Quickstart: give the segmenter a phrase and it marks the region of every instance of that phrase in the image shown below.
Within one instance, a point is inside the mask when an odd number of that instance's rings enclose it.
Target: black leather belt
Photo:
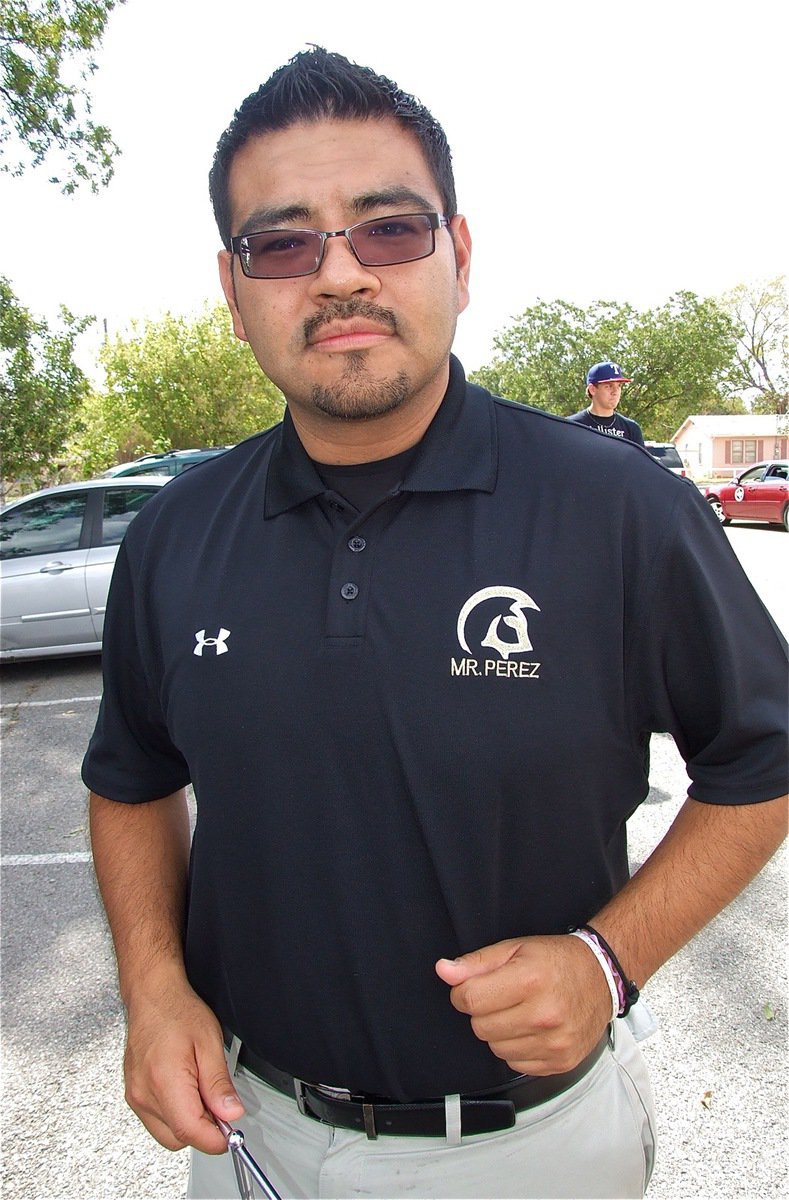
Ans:
[[[382,1135],[415,1136],[446,1136],[446,1111],[444,1099],[403,1103],[302,1081],[263,1060],[242,1043],[238,1059],[238,1064],[278,1091],[296,1100],[301,1113],[325,1124],[366,1133],[369,1139]],[[514,1126],[516,1112],[541,1104],[567,1090],[584,1077],[601,1056],[608,1043],[607,1032],[590,1053],[571,1071],[548,1076],[521,1076],[501,1087],[460,1097],[461,1135],[487,1133],[506,1129]],[[233,1035],[224,1029],[225,1044],[229,1048]]]

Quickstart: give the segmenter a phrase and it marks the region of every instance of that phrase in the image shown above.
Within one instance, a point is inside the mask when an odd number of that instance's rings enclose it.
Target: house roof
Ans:
[[[711,438],[734,437],[752,437],[787,436],[787,417],[774,414],[758,414],[722,415],[689,415],[670,440],[675,441],[692,426],[696,427],[700,432]]]

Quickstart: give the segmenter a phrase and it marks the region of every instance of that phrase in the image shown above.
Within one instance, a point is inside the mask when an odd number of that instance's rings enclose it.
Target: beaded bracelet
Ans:
[[[617,996],[617,1000],[615,1016],[621,1017],[626,1016],[634,1004],[638,1001],[640,993],[636,984],[633,980],[629,980],[614,952],[599,932],[587,923],[571,932],[581,936],[584,941],[593,949],[592,940],[603,955],[613,978]]]

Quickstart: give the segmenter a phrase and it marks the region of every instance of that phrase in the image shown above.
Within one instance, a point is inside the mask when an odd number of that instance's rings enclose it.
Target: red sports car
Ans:
[[[789,460],[775,460],[751,465],[730,481],[709,485],[704,490],[704,494],[722,524],[726,524],[731,520],[757,521],[780,525],[789,532]]]

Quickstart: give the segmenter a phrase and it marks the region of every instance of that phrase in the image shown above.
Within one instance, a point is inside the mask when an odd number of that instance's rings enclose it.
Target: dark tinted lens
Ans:
[[[350,236],[354,250],[362,264],[370,266],[403,263],[430,255],[434,249],[434,236],[429,217],[424,214],[403,216],[391,216],[366,222],[356,227]]]
[[[241,240],[241,256],[245,272],[252,277],[263,278],[282,278],[311,273],[315,270],[320,259],[322,240],[319,234],[312,231],[294,230],[273,230],[247,236]]]

